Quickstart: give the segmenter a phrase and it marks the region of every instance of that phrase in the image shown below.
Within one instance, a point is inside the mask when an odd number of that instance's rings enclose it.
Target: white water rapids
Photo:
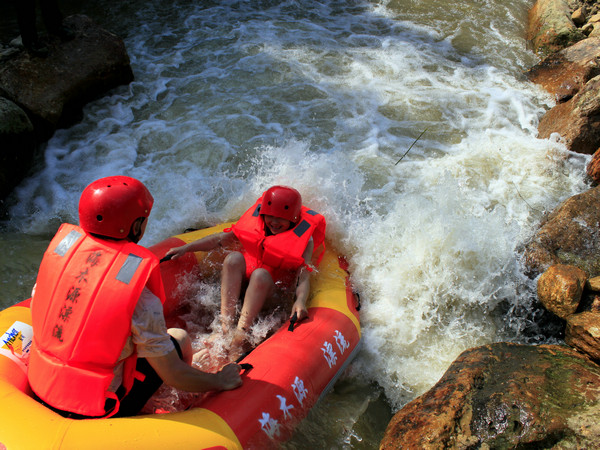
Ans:
[[[543,214],[566,198],[587,188],[583,179],[586,157],[568,153],[558,139],[537,140],[537,122],[554,100],[522,74],[537,62],[523,38],[529,1],[471,0],[457,3],[436,0],[352,1],[320,0],[294,1],[118,1],[70,2],[68,11],[84,13],[125,40],[136,80],[85,106],[83,122],[55,133],[37,167],[8,200],[8,218],[2,223],[2,305],[9,306],[29,294],[43,249],[61,222],[76,222],[79,193],[92,179],[122,173],[144,181],[156,199],[143,245],[150,245],[187,228],[236,219],[270,184],[289,184],[300,190],[306,203],[327,217],[329,243],[348,257],[354,284],[362,298],[363,349],[336,389],[317,407],[287,447],[291,448],[375,448],[392,412],[431,387],[463,349],[497,341],[538,342],[549,339],[537,325],[539,314],[533,282],[522,275],[517,248],[533,233]]]

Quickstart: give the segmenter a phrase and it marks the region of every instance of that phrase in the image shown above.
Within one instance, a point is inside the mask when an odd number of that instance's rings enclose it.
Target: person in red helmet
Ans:
[[[162,308],[165,296],[157,257],[147,249],[136,244],[143,236],[154,199],[147,188],[139,181],[131,177],[113,176],[94,181],[83,190],[79,204],[80,226],[63,223],[43,256],[31,301],[33,340],[28,372],[29,383],[38,400],[63,416],[77,419],[130,416],[137,414],[163,382],[179,389],[194,392],[233,389],[241,384],[240,367],[236,364],[228,364],[216,373],[207,373],[192,367],[193,352],[190,339],[185,330],[174,328],[167,330]]]
[[[272,186],[241,217],[231,228],[170,250],[166,253],[176,259],[187,252],[208,251],[218,247],[232,247],[237,243],[242,245],[241,251],[231,251],[224,260],[221,281],[221,321],[224,334],[232,334],[231,354],[233,359],[246,349],[248,342],[248,331],[267,300],[277,299],[277,290],[294,289],[294,302],[289,315],[299,321],[308,316],[306,304],[310,287],[311,261],[315,252],[324,242],[326,222],[323,216],[302,205],[301,195],[296,189],[286,186]],[[244,285],[247,285],[237,325],[234,329],[238,302]]]

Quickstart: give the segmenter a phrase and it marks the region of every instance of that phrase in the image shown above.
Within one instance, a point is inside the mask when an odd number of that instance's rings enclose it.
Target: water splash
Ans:
[[[272,183],[296,186],[307,204],[327,217],[329,244],[349,257],[353,282],[363,298],[364,349],[347,376],[359,386],[379,386],[394,409],[430,387],[462,349],[499,340],[540,342],[549,339],[536,325],[539,319],[532,282],[522,275],[516,248],[530,236],[543,214],[568,197],[587,188],[582,176],[589,157],[568,153],[558,138],[537,140],[537,120],[554,103],[550,96],[524,79],[522,72],[537,61],[524,45],[525,16],[531,2],[466,1],[447,9],[447,2],[402,0],[376,1],[276,1],[162,2],[150,0],[109,6],[101,1],[89,6],[108,27],[124,34],[136,81],[87,106],[82,123],[56,133],[48,144],[42,167],[15,190],[4,237],[20,232],[24,238],[51,235],[61,221],[76,222],[78,193],[95,178],[121,173],[136,177],[148,185],[156,199],[143,245],[149,245],[186,228],[234,220]],[[315,438],[338,449],[350,445],[329,437],[327,428]],[[395,164],[423,129],[427,132],[399,164]],[[201,298],[215,296],[199,289]]]

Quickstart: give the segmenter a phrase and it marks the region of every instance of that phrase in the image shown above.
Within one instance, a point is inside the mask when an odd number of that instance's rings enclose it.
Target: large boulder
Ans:
[[[597,248],[600,238],[600,187],[596,187],[568,199],[546,217],[536,235],[528,242],[523,250],[525,268],[528,274],[533,278],[544,272],[551,266],[555,264],[563,264],[575,266],[585,271],[590,278],[600,275],[600,253]]]
[[[576,42],[585,38],[585,36],[572,21],[572,11],[567,0],[537,0],[529,12],[528,22],[527,37],[535,52],[543,56],[553,53],[571,45]]]
[[[67,42],[62,42],[57,38],[50,39],[48,43],[49,54],[46,58],[33,57],[24,51],[10,57],[2,62],[0,69],[0,94],[14,102],[27,112],[40,138],[44,140],[51,136],[56,128],[67,126],[80,119],[82,108],[87,102],[104,94],[114,87],[132,82],[133,76],[128,55],[121,39],[96,25],[88,17],[81,15],[66,17],[64,24],[75,32],[75,38]]]
[[[562,138],[566,146],[572,151],[585,154],[593,154],[600,146],[600,76],[596,76],[585,84],[582,90],[577,93],[572,99],[567,102],[559,104],[547,112],[541,119],[538,126],[538,137],[542,139],[548,138],[554,133],[558,133]]]
[[[464,351],[433,388],[408,404],[397,413],[389,424],[381,444],[380,449],[405,449],[492,448],[500,449],[515,448],[600,448],[600,426],[597,419],[600,412],[600,367],[570,347],[553,345],[531,346],[506,343],[498,343]]]
[[[570,99],[585,86],[589,80],[600,74],[600,37],[596,38],[588,38],[549,56],[526,72],[527,77],[533,82],[539,84],[547,91],[555,96],[558,103],[564,102]]]
[[[26,174],[31,164],[36,147],[36,143],[33,126],[30,121],[26,113],[14,103],[4,98],[0,97],[0,199],[4,198],[10,191]]]

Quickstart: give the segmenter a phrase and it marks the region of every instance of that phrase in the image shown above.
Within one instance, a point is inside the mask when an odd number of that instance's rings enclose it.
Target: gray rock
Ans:
[[[32,56],[25,50],[14,51],[16,43],[0,55],[0,96],[10,100],[10,108],[4,100],[0,120],[0,148],[2,163],[0,178],[0,200],[4,198],[27,173],[36,150],[36,145],[48,140],[57,128],[68,126],[81,119],[83,106],[90,101],[104,95],[114,87],[132,82],[133,76],[128,55],[121,39],[96,25],[86,16],[76,15],[65,18],[64,24],[74,30],[75,38],[64,43],[58,37],[50,37],[46,44],[50,53],[46,58]]]
[[[0,97],[0,198],[4,198],[10,191],[26,174],[30,166],[36,148],[36,144],[33,126],[26,113],[14,103],[4,98]]]
[[[49,55],[44,58],[30,56],[27,52],[23,51],[17,55],[4,60],[0,70],[0,94],[17,104],[27,112],[39,136],[45,139],[52,135],[55,129],[69,125],[80,119],[83,106],[91,100],[103,95],[112,88],[132,82],[133,76],[128,55],[121,39],[96,25],[84,15],[75,15],[65,19],[64,23],[75,31],[75,38],[67,42],[62,42],[57,38],[50,39],[48,43]]]

